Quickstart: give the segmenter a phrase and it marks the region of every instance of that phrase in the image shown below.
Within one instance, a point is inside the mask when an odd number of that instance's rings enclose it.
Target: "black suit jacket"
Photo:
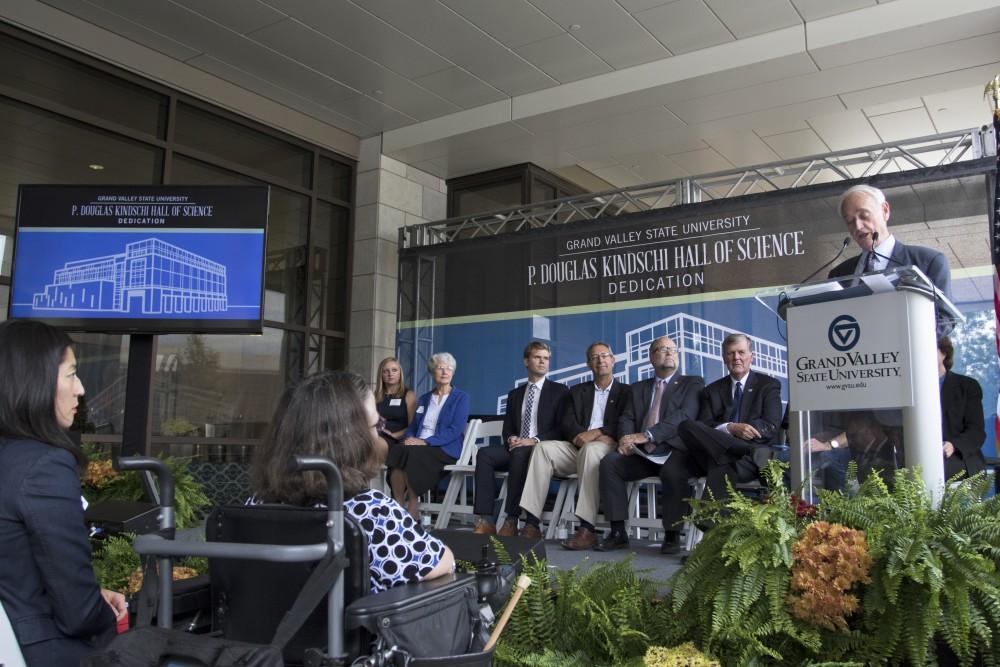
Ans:
[[[704,381],[701,377],[675,374],[661,400],[659,420],[650,430],[653,441],[656,445],[653,454],[663,454],[673,447],[686,452],[686,446],[678,435],[677,428],[683,421],[697,418],[699,394],[704,386]],[[652,399],[656,377],[629,385],[629,401],[619,421],[619,436],[644,432],[643,425]]]
[[[760,433],[762,437],[742,442],[758,445],[772,444],[778,435],[782,417],[782,407],[780,395],[780,385],[779,380],[752,370],[746,379],[738,422],[751,424]],[[702,391],[698,420],[713,428],[730,421],[729,416],[732,405],[732,378],[728,375],[710,384]]]
[[[986,465],[981,449],[986,436],[984,415],[982,405],[982,389],[975,379],[949,371],[945,375],[941,388],[942,440],[951,442],[957,450],[950,458],[946,458],[946,473],[949,477],[963,469],[971,476],[985,469]]]
[[[0,567],[0,597],[29,666],[79,664],[80,659],[95,646],[107,643],[115,634],[115,619],[110,607],[102,598],[91,564],[91,553],[81,502],[81,489],[74,458],[68,451],[32,440],[0,440],[0,542],[3,546],[3,563]]]
[[[538,397],[537,424],[538,432],[537,436],[540,441],[562,439],[561,418],[565,399],[570,389],[566,385],[545,379]],[[502,432],[502,437],[505,447],[509,436],[520,436],[524,398],[528,383],[511,390],[507,396],[506,412]]]
[[[572,442],[577,435],[588,430],[592,414],[596,390],[593,382],[591,381],[570,387],[569,396],[563,414],[562,424],[563,436],[566,441]],[[603,424],[600,430],[604,434],[615,440],[619,438],[618,433],[619,420],[629,397],[629,385],[621,383],[615,380],[611,386],[607,404],[605,408]]]
[[[888,267],[889,268],[912,265],[920,269],[932,282],[939,289],[950,299],[950,268],[946,257],[940,252],[929,247],[903,244],[897,237]],[[860,254],[840,263],[829,272],[828,277],[833,278],[853,275],[861,256]]]

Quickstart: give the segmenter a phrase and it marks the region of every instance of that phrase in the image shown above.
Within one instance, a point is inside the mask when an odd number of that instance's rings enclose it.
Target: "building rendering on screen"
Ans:
[[[33,297],[33,308],[150,315],[158,314],[224,312],[228,309],[226,266],[156,238],[126,244],[124,253],[67,262],[53,273],[53,281]]]

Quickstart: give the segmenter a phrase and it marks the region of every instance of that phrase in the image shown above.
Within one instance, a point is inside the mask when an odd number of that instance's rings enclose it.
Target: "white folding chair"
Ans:
[[[475,473],[476,455],[480,447],[488,445],[491,438],[497,438],[501,436],[503,422],[499,420],[487,422],[477,419],[470,421],[465,434],[462,453],[456,463],[443,468],[450,473],[449,483],[435,523],[435,529],[445,529],[454,514],[474,516],[473,501],[473,491],[468,488],[467,480]]]
[[[0,664],[3,667],[26,667],[21,650],[6,613],[1,603],[0,606]]]
[[[662,522],[657,516],[656,492],[661,482],[659,477],[651,476],[628,483],[629,530],[634,532],[635,539],[641,539],[643,531],[647,532],[648,539],[655,540],[663,533]],[[641,489],[646,486],[646,504],[641,503]]]

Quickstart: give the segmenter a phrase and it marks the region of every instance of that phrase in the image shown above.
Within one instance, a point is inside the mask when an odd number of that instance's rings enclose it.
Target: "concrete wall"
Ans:
[[[379,361],[388,356],[395,356],[398,272],[398,231],[401,226],[445,219],[447,204],[446,188],[444,180],[381,154],[381,137],[361,140],[357,177],[353,274],[350,325],[348,336],[348,367],[373,382]]]

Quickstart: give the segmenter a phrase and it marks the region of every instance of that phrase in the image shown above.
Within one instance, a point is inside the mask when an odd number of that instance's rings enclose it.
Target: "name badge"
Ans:
[[[418,414],[422,414],[424,411],[424,406],[418,406],[416,410],[417,415]]]
[[[395,399],[390,399],[389,405],[392,406],[397,406],[401,405],[403,399],[399,398],[393,398]]]

